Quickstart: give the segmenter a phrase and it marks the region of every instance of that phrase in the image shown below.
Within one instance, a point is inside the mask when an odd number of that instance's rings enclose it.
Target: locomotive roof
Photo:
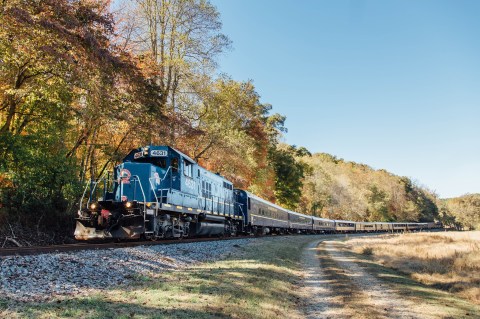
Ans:
[[[172,147],[166,146],[168,147],[172,149],[172,150],[176,152],[180,155],[185,159],[193,164],[194,164],[198,163],[195,161],[187,155],[180,151]],[[156,146],[151,146],[154,147]]]

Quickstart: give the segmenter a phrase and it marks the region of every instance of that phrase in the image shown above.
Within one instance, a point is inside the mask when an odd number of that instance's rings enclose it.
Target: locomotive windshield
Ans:
[[[148,158],[139,158],[134,160],[134,162],[145,163],[150,163],[154,165],[164,169],[167,168],[167,162],[165,158],[150,158],[146,157]]]

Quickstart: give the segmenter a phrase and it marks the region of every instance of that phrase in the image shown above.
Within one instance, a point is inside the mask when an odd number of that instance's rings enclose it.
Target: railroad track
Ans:
[[[42,246],[14,247],[0,248],[0,256],[31,255],[51,253],[87,250],[93,250],[145,246],[164,245],[184,243],[203,242],[213,241],[230,240],[249,238],[254,238],[254,236],[239,236],[235,237],[217,237],[170,239],[155,241],[134,241],[118,242],[96,243],[87,243],[83,242],[79,243],[62,245]],[[348,236],[353,236],[367,233],[353,233],[351,234],[341,234]],[[444,231],[442,230],[427,230],[429,232]],[[388,234],[383,232],[378,233],[368,233],[369,234]]]
[[[240,239],[247,238],[252,238],[252,236],[236,236],[238,237],[208,238],[195,238],[173,239],[154,241],[135,241],[119,242],[97,243],[80,243],[59,245],[45,246],[12,247],[4,248],[0,248],[0,256],[30,255],[43,254],[62,252],[68,252],[86,250],[95,250],[104,249],[121,248],[143,246],[166,245],[184,243],[203,242]]]

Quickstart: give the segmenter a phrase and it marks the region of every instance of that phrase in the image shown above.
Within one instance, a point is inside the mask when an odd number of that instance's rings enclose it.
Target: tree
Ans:
[[[192,124],[196,134],[186,134],[177,138],[177,146],[191,155],[208,168],[221,173],[234,182],[235,186],[250,190],[267,199],[273,199],[273,170],[268,161],[268,149],[277,142],[277,138],[283,129],[284,117],[277,114],[270,115],[271,105],[260,103],[260,98],[252,82],[237,82],[223,75],[220,79],[210,82],[204,82],[202,92],[203,99],[189,102],[198,104],[190,107],[189,117],[196,119]]]
[[[480,194],[466,194],[468,195],[461,196],[457,198],[447,199],[446,202],[446,207],[448,211],[455,219],[458,225],[470,229],[480,229]]]
[[[158,95],[161,107],[167,108],[172,111],[182,111],[183,106],[177,104],[178,94],[191,94],[189,84],[197,80],[214,69],[216,65],[215,60],[218,54],[230,46],[230,40],[220,32],[222,26],[219,13],[209,1],[203,0],[136,0],[136,5],[127,8],[126,15],[119,15],[119,27],[122,38],[122,45],[140,58],[152,83],[158,86]]]
[[[367,210],[368,216],[368,221],[391,221],[388,213],[387,200],[387,194],[383,191],[379,189],[376,185],[372,185],[369,190],[370,190],[370,194],[368,196],[368,203],[369,205]]]
[[[308,154],[310,153],[303,148],[299,151],[295,146],[284,146],[271,150],[270,156],[275,172],[275,194],[278,204],[283,205],[287,208],[292,209],[296,209],[301,198],[304,174],[307,169],[307,165],[297,161],[295,157],[297,155]]]

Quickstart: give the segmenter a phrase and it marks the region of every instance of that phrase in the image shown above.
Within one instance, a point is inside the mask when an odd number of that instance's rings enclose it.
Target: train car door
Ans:
[[[171,158],[171,164],[172,188],[180,191],[181,189],[181,185],[180,166],[180,161],[178,156],[174,154]]]

